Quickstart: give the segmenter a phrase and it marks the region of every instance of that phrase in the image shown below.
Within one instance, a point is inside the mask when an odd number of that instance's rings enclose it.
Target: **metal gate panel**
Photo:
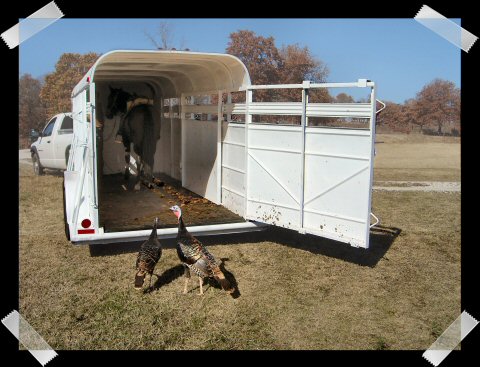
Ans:
[[[181,130],[182,134],[182,185],[189,190],[214,202],[217,202],[217,169],[216,160],[217,156],[216,145],[217,121],[200,121],[183,118]]]
[[[244,216],[245,212],[245,188],[244,184],[245,168],[245,125],[242,123],[234,123],[223,123],[222,142],[222,205],[239,215]]]
[[[247,219],[256,220],[266,223],[291,228],[300,228],[301,224],[300,201],[301,201],[302,129],[298,126],[258,125],[252,124],[249,127],[248,142]]]
[[[365,215],[368,210],[368,191],[370,187],[370,134],[368,130],[306,128],[305,157],[304,229],[308,232],[319,234],[361,247],[366,247],[365,231],[368,225]]]
[[[357,247],[369,248],[371,193],[373,166],[376,106],[374,83],[363,78],[353,83],[332,83],[314,84],[306,81],[301,84],[249,86],[246,91],[246,103],[233,104],[229,101],[222,109],[227,116],[232,113],[245,113],[245,124],[227,123],[222,127],[222,204],[249,219],[345,242]],[[370,88],[370,103],[308,103],[309,90],[317,88]],[[253,91],[261,89],[295,89],[302,89],[302,102],[253,102]],[[278,115],[301,116],[301,125],[283,125],[272,123],[253,123],[253,115]],[[313,117],[341,118],[347,126],[343,127],[309,126],[308,119]],[[365,121],[365,128],[350,128],[348,123]]]

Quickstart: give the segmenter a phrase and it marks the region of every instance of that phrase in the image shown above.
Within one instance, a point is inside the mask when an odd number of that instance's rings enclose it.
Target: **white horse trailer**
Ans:
[[[140,87],[147,83],[155,91],[154,106],[157,118],[161,118],[161,136],[157,143],[154,172],[162,172],[180,181],[183,187],[243,217],[242,223],[211,224],[188,227],[194,235],[208,235],[244,232],[263,229],[266,223],[347,243],[357,247],[368,248],[371,223],[371,199],[373,172],[376,104],[374,83],[364,78],[352,83],[310,83],[279,85],[251,85],[249,74],[244,64],[232,55],[175,51],[153,51],[119,50],[102,55],[73,90],[72,99],[75,134],[64,182],[64,204],[67,235],[74,244],[88,244],[139,241],[148,238],[150,229],[106,232],[99,211],[101,200],[99,193],[99,175],[117,174],[122,171],[124,162],[123,146],[104,141],[103,153],[98,151],[96,125],[106,123],[104,112],[109,85]],[[308,96],[323,88],[365,88],[370,97],[368,103],[311,103]],[[294,102],[255,102],[254,97],[258,90],[296,89],[301,98]],[[357,119],[364,124],[359,127],[335,127],[315,126],[309,122],[315,118],[332,118]],[[271,123],[274,118],[297,116],[298,124]],[[177,228],[158,229],[159,238],[176,237]],[[254,121],[253,116],[270,116],[269,123]],[[243,95],[242,103],[232,103],[232,94],[237,97]],[[200,113],[208,116],[205,121],[197,120]],[[206,96],[201,104],[199,96]],[[104,162],[99,166],[100,156]]]

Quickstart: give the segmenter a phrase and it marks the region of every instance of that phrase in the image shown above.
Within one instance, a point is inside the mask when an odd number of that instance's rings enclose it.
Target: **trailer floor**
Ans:
[[[155,216],[159,218],[159,228],[177,227],[178,223],[176,218],[169,209],[172,205],[179,205],[182,209],[182,214],[186,225],[191,226],[215,224],[236,223],[244,222],[245,220],[222,206],[214,203],[182,187],[180,182],[165,175],[155,175],[166,184],[161,187],[157,186],[151,190],[142,184],[140,191],[132,191],[135,177],[131,176],[128,182],[124,179],[122,174],[115,175],[104,175],[100,184],[100,198],[99,203],[100,225],[104,227],[105,232],[116,232],[147,229],[151,229]]]

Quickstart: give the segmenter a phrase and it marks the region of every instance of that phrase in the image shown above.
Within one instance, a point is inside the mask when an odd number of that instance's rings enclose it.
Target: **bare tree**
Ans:
[[[165,50],[174,49],[173,44],[174,26],[169,23],[165,21],[161,21],[159,25],[154,35],[153,35],[146,31],[143,32],[147,37],[157,49],[163,49]],[[182,37],[182,41],[181,45],[183,49],[185,41]]]

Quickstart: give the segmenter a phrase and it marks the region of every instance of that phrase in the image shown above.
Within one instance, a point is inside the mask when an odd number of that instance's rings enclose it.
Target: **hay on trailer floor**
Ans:
[[[169,209],[174,204],[181,206],[185,223],[189,226],[244,222],[243,218],[225,208],[210,201],[182,187],[180,182],[165,175],[156,175],[165,185],[149,189],[142,184],[140,191],[133,191],[135,177],[131,176],[129,182],[125,181],[122,174],[103,176],[100,185],[99,209],[100,225],[104,227],[105,232],[111,232],[150,229],[156,216],[159,218],[159,228],[177,227],[177,220]]]

